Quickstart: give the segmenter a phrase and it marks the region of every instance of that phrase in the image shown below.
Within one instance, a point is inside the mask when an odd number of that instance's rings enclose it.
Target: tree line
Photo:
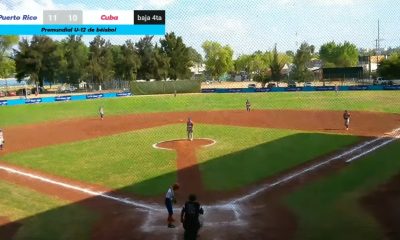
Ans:
[[[163,80],[168,78],[173,80],[190,78],[190,67],[203,61],[201,56],[195,49],[186,46],[181,37],[177,36],[172,32],[167,34],[157,43],[153,44],[153,36],[145,36],[135,43],[130,40],[121,45],[114,45],[100,36],[96,36],[87,46],[83,41],[81,36],[71,35],[60,41],[56,41],[47,36],[33,36],[29,41],[26,37],[18,41],[18,38],[9,39],[3,35],[0,39],[4,39],[2,46],[3,52],[0,52],[1,56],[6,56],[7,50],[9,58],[0,57],[0,65],[9,60],[12,66],[3,66],[0,70],[0,77],[4,77],[14,73],[17,79],[21,80],[28,76],[34,82],[41,86],[46,82],[54,83],[59,82],[76,84],[82,81],[88,81],[99,84],[112,80],[122,80],[129,81],[139,79],[148,80],[152,79]],[[10,46],[17,43],[18,47],[9,52]]]
[[[145,36],[135,43],[130,40],[121,45],[114,45],[100,36],[96,36],[87,46],[82,40],[82,36],[71,35],[60,41],[56,41],[46,36],[34,36],[29,40],[25,38],[20,40],[15,36],[0,36],[0,78],[15,74],[18,80],[27,77],[42,86],[44,82],[62,82],[76,84],[83,80],[100,84],[113,79],[129,81],[139,79],[147,80],[182,79],[187,79],[191,77],[190,67],[204,63],[206,68],[206,74],[213,79],[218,79],[225,74],[237,74],[245,72],[254,80],[265,84],[270,81],[278,82],[286,78],[298,81],[308,81],[314,78],[310,68],[315,61],[319,61],[323,67],[352,67],[357,66],[360,52],[356,45],[349,42],[340,43],[330,42],[323,44],[317,52],[314,45],[303,42],[296,51],[279,52],[276,44],[271,51],[257,51],[252,54],[243,54],[233,60],[234,50],[228,45],[223,45],[214,41],[205,41],[202,46],[204,57],[193,48],[186,46],[182,38],[171,32],[155,43],[152,36]],[[382,77],[400,78],[399,64],[400,54],[396,54],[397,49],[392,49],[392,56],[384,61],[379,65],[378,72]],[[291,67],[285,72],[281,71],[285,65]],[[18,44],[17,48],[12,50],[11,46]]]

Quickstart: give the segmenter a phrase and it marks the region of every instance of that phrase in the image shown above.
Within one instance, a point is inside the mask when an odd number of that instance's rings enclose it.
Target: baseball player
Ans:
[[[246,111],[248,111],[248,113],[251,109],[250,110],[251,104],[250,102],[247,98],[246,103]]]
[[[0,150],[3,150],[4,141],[4,137],[2,129],[0,129]]]
[[[175,228],[175,225],[173,225],[174,220],[173,217],[173,204],[177,203],[176,202],[175,193],[179,188],[179,184],[176,183],[169,187],[169,188],[166,194],[165,201],[165,205],[167,209],[168,213],[168,217],[167,220],[168,224],[168,228]]]
[[[99,109],[99,114],[102,121],[104,118],[104,109],[102,105]]]
[[[194,125],[190,117],[189,117],[187,121],[187,130],[188,140],[192,141],[193,139],[193,129]]]
[[[194,240],[197,238],[197,234],[201,226],[199,219],[199,215],[205,214],[204,213],[203,208],[201,207],[199,202],[196,201],[196,195],[190,193],[189,197],[189,201],[187,201],[182,209],[181,214],[181,222],[183,225],[184,230],[185,228],[184,235],[184,239],[187,240]]]
[[[344,124],[347,131],[349,128],[350,118],[350,114],[346,109],[343,115],[344,120]]]

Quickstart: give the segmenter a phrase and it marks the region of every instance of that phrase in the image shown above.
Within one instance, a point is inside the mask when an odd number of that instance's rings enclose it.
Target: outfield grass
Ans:
[[[78,236],[82,239],[90,239],[91,229],[93,224],[97,218],[96,214],[87,210],[82,207],[67,202],[51,196],[43,195],[30,189],[6,182],[0,180],[0,216],[6,216],[12,221],[17,221],[22,224],[13,240],[32,239],[50,240],[57,239],[74,239]]]
[[[287,205],[297,214],[299,227],[298,228],[297,239],[341,239],[345,240],[358,239],[385,239],[383,232],[373,217],[360,206],[359,199],[371,192],[379,186],[387,182],[400,172],[400,141],[398,141],[354,162],[339,172],[325,178],[319,181],[314,182],[289,195],[286,200]]]
[[[337,93],[331,92],[292,92],[282,93],[212,94],[192,94],[178,95],[176,98],[171,95],[141,96],[136,96],[125,98],[103,99],[74,102],[65,102],[45,104],[31,105],[9,106],[0,108],[0,127],[74,118],[92,117],[97,116],[99,106],[104,106],[106,115],[120,115],[133,113],[160,112],[191,111],[205,110],[244,109],[246,99],[250,100],[254,109],[303,109],[342,110],[346,109],[351,110],[369,111],[395,113],[400,113],[400,106],[396,103],[400,102],[400,91],[364,91],[362,92],[341,92]]]
[[[3,157],[4,161],[70,178],[92,183],[100,184],[115,189],[122,189],[142,195],[157,195],[163,193],[170,183],[176,181],[176,152],[156,149],[151,146],[157,142],[167,140],[185,138],[185,130],[180,124],[136,131],[84,141],[35,149],[26,152],[9,154]],[[298,131],[225,126],[205,125],[199,124],[196,128],[196,138],[206,137],[214,139],[218,142],[210,148],[204,148],[198,152],[201,170],[207,187],[214,190],[227,190],[234,189],[259,180],[336,149],[356,142],[359,137],[311,133],[302,133]]]

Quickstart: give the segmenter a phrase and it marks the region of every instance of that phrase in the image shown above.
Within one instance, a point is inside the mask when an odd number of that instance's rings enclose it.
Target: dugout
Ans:
[[[322,76],[324,80],[332,80],[357,79],[362,79],[363,77],[363,67],[342,67],[340,68],[322,68]]]

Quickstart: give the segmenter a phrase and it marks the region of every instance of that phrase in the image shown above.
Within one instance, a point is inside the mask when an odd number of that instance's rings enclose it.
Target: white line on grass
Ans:
[[[51,184],[59,186],[64,188],[73,190],[87,194],[93,196],[100,197],[116,201],[122,203],[127,204],[132,206],[149,210],[155,210],[154,207],[148,204],[144,204],[127,198],[121,198],[109,195],[103,192],[90,190],[91,189],[79,187],[74,185],[58,181],[48,178],[33,174],[8,167],[0,165],[0,170],[3,170],[10,173],[19,175],[37,180]]]
[[[256,196],[260,193],[270,189],[274,187],[290,180],[303,174],[325,165],[333,161],[341,158],[351,154],[358,150],[371,144],[377,141],[388,137],[387,134],[393,137],[383,143],[376,146],[370,149],[365,151],[367,153],[361,152],[363,153],[357,155],[356,158],[363,156],[391,142],[400,137],[400,128],[397,128],[388,133],[385,133],[386,136],[382,136],[377,138],[373,140],[368,141],[362,144],[348,150],[343,153],[333,157],[327,160],[297,172],[288,176],[285,176],[272,183],[266,184],[262,186],[256,190],[241,197],[228,202],[228,204],[233,204],[241,202],[249,199]],[[350,161],[355,159],[353,156]],[[345,161],[349,163],[349,160]]]
[[[171,151],[175,149],[171,149],[158,146],[159,144],[167,142],[178,141],[187,141],[187,139],[172,139],[174,140],[170,140],[162,141],[158,142],[152,145],[153,148],[163,150],[169,150]],[[196,138],[193,140],[207,140],[211,141],[211,143],[203,146],[201,147],[209,147],[215,144],[216,144],[216,140],[208,138]]]

